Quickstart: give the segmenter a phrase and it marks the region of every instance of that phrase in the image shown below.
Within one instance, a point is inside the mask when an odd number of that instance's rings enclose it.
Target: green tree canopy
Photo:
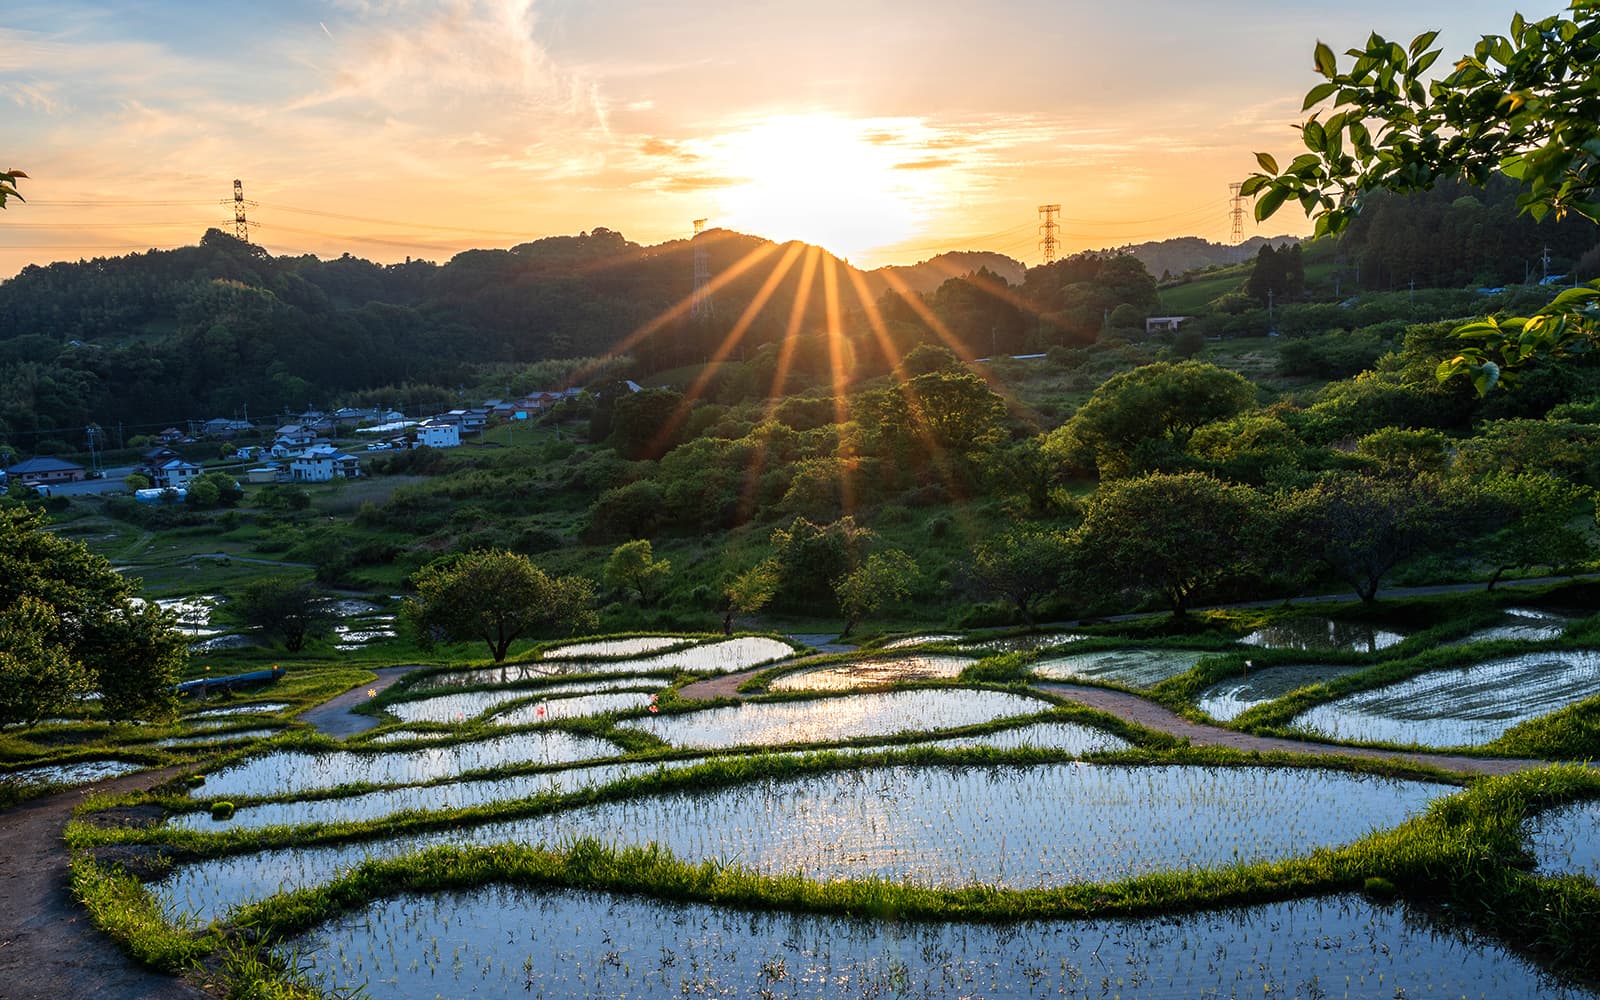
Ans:
[[[596,629],[597,620],[592,608],[594,584],[586,578],[571,576],[552,579],[523,555],[505,550],[479,550],[440,560],[421,569],[412,578],[418,596],[406,602],[402,613],[424,643],[440,637],[455,642],[484,641],[496,663],[504,659],[512,643],[524,637],[569,634]]]
[[[906,600],[920,575],[916,561],[897,548],[870,554],[864,562],[833,583],[834,594],[845,617],[845,626],[841,633],[841,638],[850,634],[854,627],[868,616]]]
[[[1362,602],[1373,603],[1382,580],[1403,561],[1415,555],[1464,540],[1469,511],[1463,497],[1445,491],[1437,476],[1376,476],[1345,473],[1328,475],[1312,486],[1291,496],[1284,510],[1292,547],[1324,563],[1335,575],[1352,585]]]
[[[327,633],[335,617],[327,599],[311,581],[284,576],[272,576],[247,582],[228,605],[233,614],[246,624],[276,636],[290,653],[301,651],[307,639]]]
[[[1068,536],[1058,532],[1021,529],[1012,529],[979,544],[974,550],[971,567],[972,580],[983,590],[1008,600],[1029,627],[1035,624],[1035,611],[1040,601],[1062,588],[1071,566],[1072,550]]]
[[[1104,483],[1086,503],[1084,520],[1074,538],[1086,584],[1127,587],[1159,595],[1175,615],[1183,616],[1197,592],[1252,572],[1262,560],[1265,522],[1258,495],[1247,487],[1228,484],[1201,473],[1161,474]]]
[[[1255,388],[1239,374],[1203,362],[1189,361],[1177,363],[1159,362],[1113,376],[1100,386],[1068,422],[1050,434],[1045,450],[1072,468],[1095,469],[1103,479],[1126,476],[1165,466],[1185,451],[1192,433],[1205,424],[1233,417],[1255,401]]]
[[[1507,35],[1486,35],[1439,80],[1426,76],[1443,51],[1431,47],[1439,32],[1429,30],[1404,46],[1372,33],[1365,46],[1347,51],[1353,62],[1342,71],[1333,49],[1319,41],[1313,52],[1314,69],[1325,79],[1306,93],[1303,110],[1317,108],[1300,130],[1306,151],[1284,166],[1268,153],[1256,154],[1261,171],[1244,181],[1243,194],[1259,196],[1254,214],[1263,221],[1292,198],[1316,219],[1317,234],[1342,232],[1370,192],[1420,192],[1445,179],[1464,179],[1482,187],[1498,171],[1523,185],[1518,206],[1535,219],[1570,213],[1600,222],[1600,53],[1600,8],[1587,0],[1573,0],[1568,16],[1553,15],[1533,22],[1514,14]],[[1537,358],[1592,349],[1600,332],[1600,287],[1571,288],[1532,316],[1474,321],[1457,329],[1461,352],[1439,366],[1439,378],[1467,375],[1485,393],[1505,374]]]
[[[90,691],[99,691],[101,713],[112,719],[155,718],[169,714],[176,705],[174,685],[186,655],[183,637],[174,628],[173,616],[134,598],[133,587],[102,558],[92,554],[82,545],[47,532],[43,515],[20,507],[0,510],[0,676],[0,722],[31,722],[67,707],[77,697]]]
[[[603,572],[603,579],[606,586],[621,590],[632,590],[641,602],[646,605],[654,603],[671,572],[671,561],[654,559],[652,544],[646,539],[637,539],[617,546],[608,559]]]

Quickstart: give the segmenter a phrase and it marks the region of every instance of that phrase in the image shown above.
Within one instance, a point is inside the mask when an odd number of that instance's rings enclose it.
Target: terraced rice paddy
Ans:
[[[19,784],[53,784],[72,785],[87,784],[140,770],[147,765],[117,760],[94,760],[0,772],[0,782]]]
[[[1555,651],[1500,658],[1461,668],[1432,671],[1396,684],[1355,694],[1318,706],[1296,717],[1291,724],[1304,731],[1341,740],[1409,744],[1431,747],[1472,746],[1490,742],[1515,725],[1600,693],[1600,653],[1589,651]]]
[[[1550,810],[1534,817],[1528,822],[1528,842],[1540,873],[1550,875],[1578,875],[1600,883],[1600,801],[1592,800]]]
[[[560,844],[591,836],[617,846],[657,844],[694,863],[713,859],[775,874],[801,872],[818,879],[879,877],[932,886],[990,885],[1023,888],[1101,881],[1157,871],[1206,867],[1294,856],[1356,839],[1372,829],[1394,826],[1454,787],[1307,769],[1065,764],[1022,766],[882,766],[611,801],[541,816],[370,841],[285,849],[207,860],[178,868],[154,887],[164,911],[208,920],[232,906],[290,887],[320,884],[366,857],[397,857],[431,845]]]
[[[747,704],[623,722],[623,726],[640,729],[673,745],[703,749],[756,745],[825,743],[864,737],[961,728],[1015,716],[1033,715],[1053,707],[1043,700],[1015,694],[984,690],[914,690],[854,695],[808,701]]]
[[[1248,710],[1281,698],[1300,688],[1330,680],[1367,669],[1360,665],[1290,664],[1256,670],[1247,668],[1239,677],[1220,682],[1204,691],[1197,701],[1197,707],[1219,721],[1231,721]]]
[[[227,732],[208,732],[185,736],[173,737],[155,741],[154,746],[165,748],[172,748],[188,746],[198,746],[247,741],[272,737],[280,734],[283,730],[275,728],[257,728]]]
[[[201,791],[207,799],[274,796],[330,789],[353,783],[380,785],[419,784],[504,765],[556,765],[616,756],[619,749],[609,741],[557,731],[534,731],[438,747],[398,751],[332,751],[317,753],[285,751],[250,758],[209,775]]]
[[[1406,636],[1399,633],[1357,623],[1334,621],[1326,618],[1307,617],[1286,620],[1257,630],[1238,640],[1243,644],[1275,649],[1289,649],[1318,652],[1348,651],[1370,653],[1381,651],[1402,642]]]
[[[678,636],[644,636],[616,639],[610,639],[568,644],[545,650],[542,656],[547,659],[572,659],[630,657],[651,653],[696,641],[690,638]]]
[[[1132,997],[1183,1000],[1199,997],[1472,997],[1577,999],[1594,993],[1551,980],[1491,940],[1438,923],[1437,919],[1398,904],[1379,907],[1353,896],[1302,900],[1176,917],[1036,922],[1003,925],[868,921],[672,904],[623,895],[486,886],[469,892],[398,896],[351,912],[287,945],[328,988],[367,985],[372,995],[410,1000],[449,996],[520,998],[532,996],[860,998],[911,997]]]
[[[959,642],[963,637],[957,633],[923,633],[899,638],[883,644],[880,648],[886,650],[898,650],[923,645],[951,643]]]
[[[921,742],[916,745],[950,749],[987,748],[1001,750],[1015,750],[1029,748],[1058,750],[1076,755],[1111,752],[1129,749],[1132,745],[1121,738],[1096,729],[1068,722],[1041,722],[984,734]]]
[[[496,725],[511,726],[528,725],[557,720],[640,710],[651,704],[656,696],[649,692],[614,692],[597,694],[547,699],[526,703],[493,716],[490,721]]]
[[[1041,650],[1055,648],[1084,640],[1087,636],[1076,633],[1042,633],[1015,636],[965,643],[964,648],[985,654]]]
[[[1130,648],[1051,657],[1033,664],[1033,673],[1039,678],[1055,680],[1101,680],[1137,687],[1145,687],[1187,672],[1203,657],[1211,654],[1199,651],[1156,648]]]
[[[1508,608],[1502,613],[1502,620],[1499,624],[1478,630],[1458,640],[1444,644],[1451,646],[1467,645],[1475,642],[1500,640],[1533,641],[1547,641],[1559,638],[1572,623],[1572,619],[1564,616],[1532,609]]]
[[[909,655],[885,659],[863,660],[805,669],[781,675],[768,685],[772,691],[839,691],[882,686],[902,681],[954,679],[967,667],[976,662],[975,658],[949,655]]]
[[[199,719],[221,718],[247,715],[270,714],[281,712],[291,707],[287,702],[263,702],[258,703],[235,705],[206,709],[189,713],[184,716],[185,721]]]

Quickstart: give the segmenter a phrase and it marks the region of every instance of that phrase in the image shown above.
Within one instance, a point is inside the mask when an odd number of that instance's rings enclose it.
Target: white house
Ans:
[[[180,458],[172,458],[152,468],[152,485],[164,489],[183,489],[197,476],[203,471],[200,466],[186,461]]]
[[[290,461],[290,473],[292,480],[300,482],[327,482],[337,477],[355,478],[360,476],[359,460],[353,456],[342,453],[325,446],[311,449]]]
[[[460,446],[460,428],[458,424],[437,423],[429,422],[416,427],[417,437],[414,447],[450,448]]]

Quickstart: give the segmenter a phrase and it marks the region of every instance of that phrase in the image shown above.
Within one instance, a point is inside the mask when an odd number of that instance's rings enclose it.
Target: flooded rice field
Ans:
[[[1112,752],[1130,749],[1132,745],[1121,738],[1094,728],[1070,722],[1041,722],[984,734],[921,742],[915,745],[949,749],[965,749],[986,748],[999,750],[1048,749],[1079,755]]]
[[[619,748],[609,741],[557,731],[534,731],[451,745],[410,750],[360,752],[339,750],[322,752],[286,751],[255,756],[209,775],[199,791],[205,798],[262,797],[330,789],[353,783],[380,785],[420,784],[503,765],[556,765],[616,756]]]
[[[1578,875],[1600,883],[1600,800],[1590,800],[1552,809],[1534,817],[1527,824],[1528,841],[1540,873],[1548,875]]]
[[[1292,719],[1292,726],[1317,735],[1348,741],[1414,744],[1430,747],[1474,746],[1490,742],[1518,723],[1547,714],[1600,693],[1600,653],[1593,651],[1552,651],[1499,658],[1460,668],[1435,670],[1389,686],[1354,694],[1314,708]]]
[[[628,657],[651,653],[681,645],[691,644],[699,640],[680,636],[643,636],[626,638],[601,640],[567,644],[548,649],[542,654],[544,659],[571,659]]]
[[[1503,610],[1500,623],[1475,631],[1460,639],[1444,644],[1448,646],[1459,646],[1481,641],[1504,640],[1529,641],[1549,641],[1560,637],[1572,623],[1573,619],[1562,615],[1531,609],[1510,608]]]
[[[185,714],[184,720],[220,718],[248,715],[269,714],[281,712],[291,707],[287,702],[263,702],[258,703],[235,705],[206,709]]]
[[[623,726],[640,729],[676,746],[708,749],[750,745],[835,742],[854,738],[967,727],[1008,717],[1030,715],[1050,710],[1054,706],[1038,698],[986,690],[911,690],[776,703],[747,702],[740,705],[622,722]]]
[[[1214,654],[1202,651],[1155,648],[1130,648],[1051,657],[1033,664],[1033,673],[1040,678],[1054,680],[1071,680],[1090,679],[1108,681],[1135,687],[1145,687],[1187,672],[1203,657]]]
[[[840,691],[882,686],[902,681],[955,679],[966,667],[976,662],[971,656],[931,655],[907,655],[884,659],[865,660],[814,667],[784,674],[773,680],[769,686],[771,691]]]
[[[686,997],[887,998],[1110,997],[1180,1000],[1201,997],[1473,997],[1575,1000],[1595,994],[1550,979],[1493,941],[1399,904],[1377,905],[1353,896],[1298,900],[1174,917],[1043,921],[998,925],[876,921],[670,903],[616,894],[490,886],[464,892],[398,896],[344,915],[286,945],[324,988],[366,986],[374,997],[427,1000],[440,996],[681,998]]]
[[[179,867],[152,888],[165,913],[209,920],[234,906],[289,888],[319,884],[368,857],[396,857],[433,845],[562,844],[587,836],[614,846],[658,844],[689,863],[716,859],[773,874],[801,872],[814,879],[885,878],[929,886],[954,887],[979,884],[1025,889],[1118,879],[1151,872],[1219,866],[1295,856],[1349,842],[1375,829],[1393,827],[1454,787],[1316,769],[1131,766],[1066,763],[1019,766],[885,766],[754,781],[725,788],[661,793],[526,818],[366,841],[273,850],[207,860]]]
[[[964,648],[987,655],[1000,653],[1030,651],[1050,649],[1085,640],[1088,636],[1078,633],[1039,633],[982,640],[963,644]]]
[[[884,650],[898,650],[922,645],[955,643],[961,641],[963,637],[960,633],[924,633],[899,638],[883,644],[880,648]]]
[[[1204,691],[1197,700],[1197,707],[1219,721],[1231,721],[1248,710],[1281,698],[1298,689],[1369,669],[1361,665],[1289,664],[1242,671],[1240,676],[1217,683]]]
[[[1403,634],[1364,624],[1334,621],[1326,618],[1308,617],[1291,619],[1258,629],[1238,640],[1243,644],[1275,649],[1289,649],[1318,652],[1346,651],[1371,653],[1392,647],[1405,640]]]
[[[545,699],[524,704],[497,714],[488,720],[497,725],[512,726],[528,725],[556,720],[641,710],[654,702],[655,694],[635,691],[594,694]]]
[[[35,784],[52,784],[73,785],[86,784],[137,771],[149,765],[117,760],[97,760],[19,769],[11,771],[0,771],[0,782],[22,785]]]

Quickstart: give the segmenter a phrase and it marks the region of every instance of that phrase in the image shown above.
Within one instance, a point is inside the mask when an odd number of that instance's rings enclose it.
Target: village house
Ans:
[[[308,449],[290,462],[290,478],[297,482],[326,482],[336,478],[356,478],[360,476],[359,458],[340,452],[328,445],[320,445]]]
[[[460,446],[460,429],[458,424],[431,421],[420,425],[416,428],[417,438],[412,447],[450,448]]]
[[[149,477],[154,487],[165,489],[175,489],[186,488],[191,481],[203,471],[200,466],[177,457],[163,461],[150,470]]]
[[[5,470],[7,481],[31,487],[45,486],[60,483],[81,481],[87,478],[87,470],[82,466],[51,456],[41,456],[12,465]]]

